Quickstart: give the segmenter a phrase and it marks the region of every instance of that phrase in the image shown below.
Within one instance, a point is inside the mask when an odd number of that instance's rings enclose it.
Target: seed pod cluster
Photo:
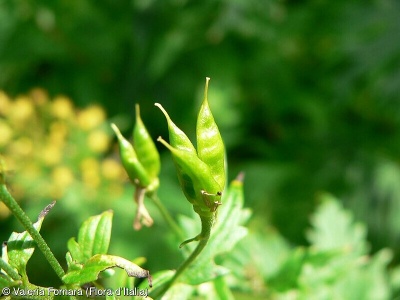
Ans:
[[[142,224],[150,226],[154,223],[144,204],[144,199],[145,195],[155,193],[159,186],[160,159],[158,151],[140,116],[140,110],[139,105],[136,105],[136,122],[133,131],[133,145],[126,139],[122,135],[116,124],[110,124],[118,139],[121,161],[127,173],[129,178],[136,188],[134,195],[134,199],[137,204],[137,213],[133,225],[134,229],[139,230]]]
[[[168,148],[171,152],[177,171],[178,178],[182,189],[186,197],[200,217],[213,217],[219,205],[221,204],[220,199],[225,186],[225,168],[224,163],[225,151],[223,142],[218,127],[215,122],[208,103],[208,85],[209,79],[207,77],[203,101],[198,115],[196,128],[197,146],[197,151],[184,132],[175,125],[163,107],[157,103],[155,105],[160,108],[167,120],[169,132],[169,144],[159,136],[158,140]]]

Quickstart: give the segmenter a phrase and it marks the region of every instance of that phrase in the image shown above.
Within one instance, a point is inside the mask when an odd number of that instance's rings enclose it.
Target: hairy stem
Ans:
[[[14,280],[20,280],[21,278],[17,271],[16,271],[7,263],[1,258],[0,259],[0,270],[2,269]]]
[[[4,184],[0,184],[0,200],[4,202],[4,203],[23,226],[37,244],[38,247],[41,251],[57,275],[61,279],[66,274],[52,252],[47,244],[41,235],[34,227],[31,221],[15,200],[10,194]]]

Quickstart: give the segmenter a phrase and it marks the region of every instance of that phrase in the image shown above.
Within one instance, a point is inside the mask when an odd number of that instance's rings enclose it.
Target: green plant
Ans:
[[[158,209],[158,214],[153,214],[156,225],[162,216],[176,239],[182,242],[180,252],[184,259],[177,269],[161,268],[154,270],[145,266],[146,258],[115,255],[110,250],[112,228],[117,222],[113,221],[114,212],[110,210],[87,218],[80,227],[76,238],[70,238],[66,244],[65,263],[59,260],[41,235],[42,225],[63,203],[47,205],[40,213],[37,222],[32,223],[27,214],[12,196],[7,187],[7,169],[6,164],[13,152],[8,150],[0,165],[0,200],[24,227],[25,231],[12,233],[3,245],[0,263],[0,288],[4,299],[78,299],[90,297],[101,299],[122,299],[135,297],[147,299],[297,299],[372,299],[396,299],[400,294],[400,268],[392,263],[392,249],[383,249],[375,253],[369,251],[366,226],[355,221],[351,213],[345,210],[338,200],[327,194],[322,194],[317,209],[311,217],[311,228],[307,233],[308,246],[293,246],[273,228],[250,223],[251,211],[244,208],[243,177],[242,172],[225,189],[226,167],[224,148],[220,134],[208,105],[207,93],[208,83],[207,79],[204,97],[197,120],[197,150],[186,135],[176,126],[162,106],[157,104],[166,117],[169,131],[169,144],[161,138],[157,139],[171,152],[182,191],[193,208],[192,216],[182,215],[175,219],[158,196],[164,181],[159,179],[160,159],[153,141],[143,123],[137,105],[133,145],[123,137],[116,125],[111,125],[118,138],[121,162],[135,190],[133,196],[137,204],[137,212],[134,224],[135,229],[140,229],[142,223],[149,226],[153,223],[151,205]],[[33,283],[27,267],[38,247],[58,278],[58,286]],[[37,107],[18,111],[24,118],[7,117],[7,110],[0,106],[0,112],[7,121],[26,124],[36,113]],[[8,143],[12,143],[12,135],[0,137],[2,149],[9,149]],[[147,242],[138,241],[135,230],[134,242],[130,243],[124,231],[123,243],[129,246]],[[44,102],[39,110],[46,116],[46,107],[53,107],[54,103]],[[27,203],[29,198],[29,188],[23,194],[26,198],[21,204]],[[24,134],[23,130],[15,127],[18,137]],[[149,212],[144,205],[145,199],[149,200]],[[86,129],[99,125],[98,119]],[[177,198],[176,202],[182,207],[185,202]],[[68,122],[75,123],[72,113]],[[2,122],[3,128],[7,128],[8,122]],[[128,188],[126,194],[131,197],[131,192]],[[26,100],[21,107],[28,107]],[[43,167],[43,174],[49,171]],[[41,197],[48,198],[44,192]],[[10,107],[16,104],[9,102]]]
[[[80,227],[77,239],[71,238],[67,244],[68,250],[66,257],[67,271],[63,268],[39,232],[44,219],[54,205],[55,201],[40,213],[37,223],[32,223],[24,211],[10,194],[6,186],[4,162],[2,160],[0,199],[27,231],[12,234],[4,245],[2,253],[0,287],[5,298],[24,298],[28,296],[34,299],[52,299],[59,296],[68,299],[92,296],[103,296],[110,300],[120,296],[148,296],[149,290],[153,285],[152,277],[149,272],[133,262],[118,256],[107,254],[110,242],[113,211],[108,211],[89,218]],[[228,270],[214,263],[215,256],[230,249],[248,232],[241,226],[244,220],[242,216],[243,212],[242,174],[234,181],[225,192],[225,151],[220,134],[210,111],[207,98],[208,82],[207,78],[204,100],[199,113],[197,129],[198,137],[197,153],[185,134],[173,124],[164,110],[170,130],[171,146],[162,139],[158,139],[171,150],[183,191],[201,220],[202,228],[199,235],[183,242],[181,246],[193,241],[199,241],[198,245],[189,256],[190,248],[183,250],[187,258],[176,271],[162,271],[155,273],[154,286],[149,294],[155,299],[173,299],[178,292],[180,299],[190,298],[196,291],[196,286],[208,282],[214,285],[221,297],[231,297],[231,293],[222,277]],[[158,207],[168,223],[179,238],[184,237],[189,226],[177,225],[156,195],[159,184],[158,174],[160,166],[158,153],[140,117],[138,105],[136,111],[136,124],[133,131],[134,141],[133,147],[124,137],[113,123],[112,127],[118,139],[122,164],[135,188],[134,198],[138,205],[138,213],[134,223],[134,229],[140,229],[141,217],[145,216],[148,226],[152,224],[151,218],[144,206],[144,196],[150,198]],[[37,246],[58,277],[61,283],[59,288],[49,288],[32,284],[25,267]],[[112,275],[108,269],[116,267],[123,268],[129,277],[147,278],[148,282],[142,281],[138,289],[131,289],[132,285],[126,279],[122,279],[119,288],[113,290],[104,285],[104,278]],[[174,131],[180,131],[177,138]]]

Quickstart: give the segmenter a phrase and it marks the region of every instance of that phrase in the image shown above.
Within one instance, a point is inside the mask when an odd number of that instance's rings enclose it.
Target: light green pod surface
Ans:
[[[220,186],[210,175],[210,169],[207,164],[206,164],[195,155],[187,151],[181,150],[173,147],[161,138],[157,139],[166,146],[170,150],[176,166],[177,168],[178,178],[183,191],[187,199],[193,206],[196,212],[203,216],[207,217],[213,215],[215,211],[214,202],[220,199]]]
[[[168,114],[162,106],[161,104],[157,103],[155,103],[155,107],[156,106],[161,110],[165,117],[167,121],[168,125],[169,137],[169,141],[172,147],[185,151],[192,153],[192,154],[197,155],[196,150],[190,140],[187,136],[180,128],[176,126],[169,116]]]
[[[160,171],[160,157],[157,149],[154,142],[146,128],[141,118],[139,105],[138,104],[135,106],[136,114],[136,120],[135,125],[133,131],[133,146],[136,152],[138,159],[145,169],[149,176],[151,181],[155,180],[158,176]]]
[[[141,164],[133,147],[129,142],[129,141],[124,138],[118,128],[115,124],[110,124],[115,133],[118,139],[120,156],[121,157],[121,161],[131,181],[136,184],[136,181],[138,181],[140,185],[144,187],[148,186],[151,182],[150,178],[143,165]]]
[[[221,135],[210,109],[208,101],[208,86],[209,78],[206,78],[206,83],[204,97],[198,116],[196,129],[197,141],[197,147],[198,157],[210,167],[211,175],[220,186],[220,193],[224,190],[226,181],[225,168],[225,149]]]

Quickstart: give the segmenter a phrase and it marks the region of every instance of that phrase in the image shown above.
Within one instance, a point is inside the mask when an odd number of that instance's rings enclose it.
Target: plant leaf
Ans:
[[[110,241],[112,222],[113,212],[110,210],[99,215],[88,218],[82,225],[79,231],[78,237],[78,241],[77,246],[75,240],[70,239],[68,243],[68,248],[74,260],[80,263],[84,263],[95,254],[105,254],[107,253]]]
[[[75,261],[77,263],[84,263],[84,259],[82,250],[81,250],[80,246],[76,241],[74,237],[73,237],[69,239],[67,245],[69,252],[68,251],[70,258],[71,256],[71,261]],[[67,259],[67,263],[69,261],[68,257]]]
[[[19,272],[19,274],[24,275],[26,274],[26,266],[34,251],[36,244],[35,242],[27,231],[21,233],[13,232],[7,242],[6,248],[3,252],[3,259]],[[37,231],[40,231],[44,218],[55,204],[55,202],[52,203],[46,206],[40,213],[37,222],[34,223],[33,226]]]
[[[96,254],[88,260],[86,262],[80,270],[73,270],[68,272],[67,274],[63,276],[63,282],[66,284],[80,284],[80,285],[97,280],[99,276],[100,272],[110,268],[117,267],[124,269],[130,277],[143,278],[147,278],[149,283],[150,288],[152,285],[152,279],[150,273],[146,270],[141,268],[137,265],[121,257],[117,256],[100,254]]]
[[[213,282],[213,285],[215,292],[212,298],[209,296],[208,295],[208,299],[215,299],[228,300],[232,300],[235,298],[234,297],[226,281],[226,277],[218,277],[220,278],[216,278]]]
[[[271,289],[279,291],[286,291],[298,287],[298,281],[301,274],[305,265],[314,267],[315,266],[323,266],[327,264],[331,259],[335,257],[338,253],[333,251],[311,251],[307,248],[300,247],[295,249],[287,259],[282,265],[278,272],[268,280],[268,284]]]
[[[307,232],[308,239],[317,250],[348,249],[356,255],[366,254],[368,248],[366,242],[366,228],[361,224],[354,223],[353,216],[348,211],[344,210],[341,204],[332,196],[328,194],[322,194],[322,203],[318,208],[315,214],[310,219],[314,228]]]
[[[221,266],[216,265],[214,261],[215,257],[232,249],[237,242],[247,234],[247,229],[240,225],[245,218],[249,216],[248,212],[243,209],[243,183],[240,177],[231,183],[227,191],[224,195],[222,201],[223,205],[219,208],[218,213],[217,222],[212,229],[212,233],[208,243],[204,249],[193,263],[182,275],[180,281],[187,284],[195,285],[212,280],[217,277],[228,273],[229,270]],[[185,229],[188,235],[193,229],[188,226]],[[197,225],[193,221],[193,226]]]

